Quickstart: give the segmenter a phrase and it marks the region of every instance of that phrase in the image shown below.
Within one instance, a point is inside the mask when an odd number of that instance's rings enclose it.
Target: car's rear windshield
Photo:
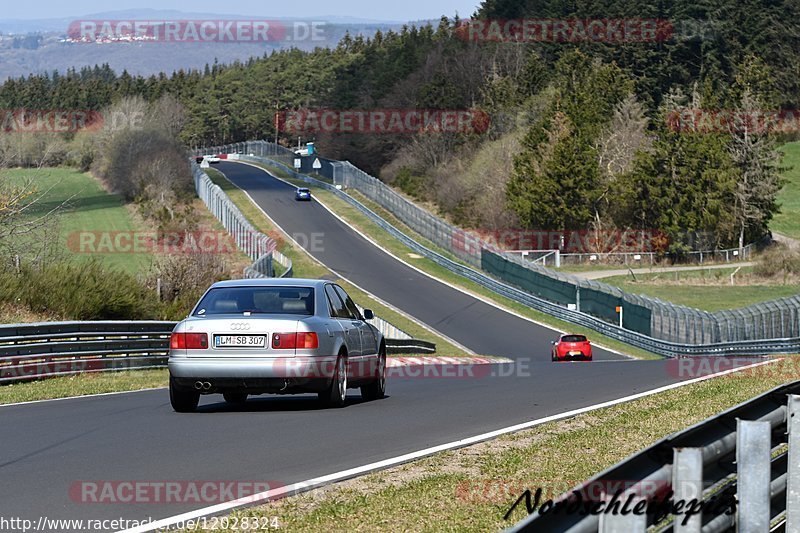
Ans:
[[[562,337],[562,342],[569,343],[573,343],[586,342],[587,340],[586,336],[580,335],[567,335]]]
[[[298,189],[298,192],[304,193],[305,192],[310,192],[310,189],[306,188],[302,188]]]
[[[314,314],[314,289],[310,287],[227,287],[212,289],[205,295],[195,309],[194,316],[206,316],[250,313],[255,314],[280,314],[303,315],[309,316]]]

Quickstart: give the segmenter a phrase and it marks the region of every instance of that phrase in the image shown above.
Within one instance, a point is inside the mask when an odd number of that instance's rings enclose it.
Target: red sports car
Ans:
[[[592,361],[592,349],[590,341],[584,335],[565,334],[560,337],[558,341],[552,341],[552,361],[562,361],[577,360]]]

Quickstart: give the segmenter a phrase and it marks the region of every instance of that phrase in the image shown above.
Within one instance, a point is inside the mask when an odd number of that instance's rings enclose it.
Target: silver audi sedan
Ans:
[[[373,312],[365,308],[363,315],[348,294],[337,284],[325,280],[271,279],[225,281],[215,284],[204,294],[188,318],[178,324],[171,335],[169,362],[171,406],[178,412],[191,412],[196,409],[201,395],[221,394],[228,403],[243,404],[249,395],[317,393],[321,401],[330,406],[343,407],[348,388],[360,388],[363,399],[372,400],[385,397],[386,349],[382,334],[366,321],[373,318]]]

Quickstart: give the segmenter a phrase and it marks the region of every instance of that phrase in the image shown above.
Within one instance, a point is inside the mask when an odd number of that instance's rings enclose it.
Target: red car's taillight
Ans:
[[[317,334],[312,332],[299,332],[297,333],[275,333],[272,337],[272,347],[275,349],[316,349],[320,346]]]
[[[208,337],[206,333],[172,333],[170,340],[170,348],[175,350],[182,349],[208,349]]]

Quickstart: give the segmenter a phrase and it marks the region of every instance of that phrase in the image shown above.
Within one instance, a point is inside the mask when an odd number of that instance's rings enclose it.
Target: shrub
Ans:
[[[162,256],[157,259],[147,278],[147,286],[154,295],[159,278],[161,282],[161,298],[164,303],[164,314],[172,319],[178,319],[186,316],[190,309],[210,285],[227,278],[225,260],[218,255],[212,253],[183,254],[177,254]]]
[[[7,270],[0,274],[0,301],[22,305],[39,314],[54,314],[72,320],[151,320],[160,317],[160,307],[155,294],[130,274],[104,267],[98,261],[78,262],[62,262],[45,265],[40,268],[22,266],[19,273]]]
[[[800,253],[796,250],[780,245],[773,245],[762,254],[754,268],[754,274],[760,277],[767,278],[781,278],[786,282],[788,278],[800,275]]]

